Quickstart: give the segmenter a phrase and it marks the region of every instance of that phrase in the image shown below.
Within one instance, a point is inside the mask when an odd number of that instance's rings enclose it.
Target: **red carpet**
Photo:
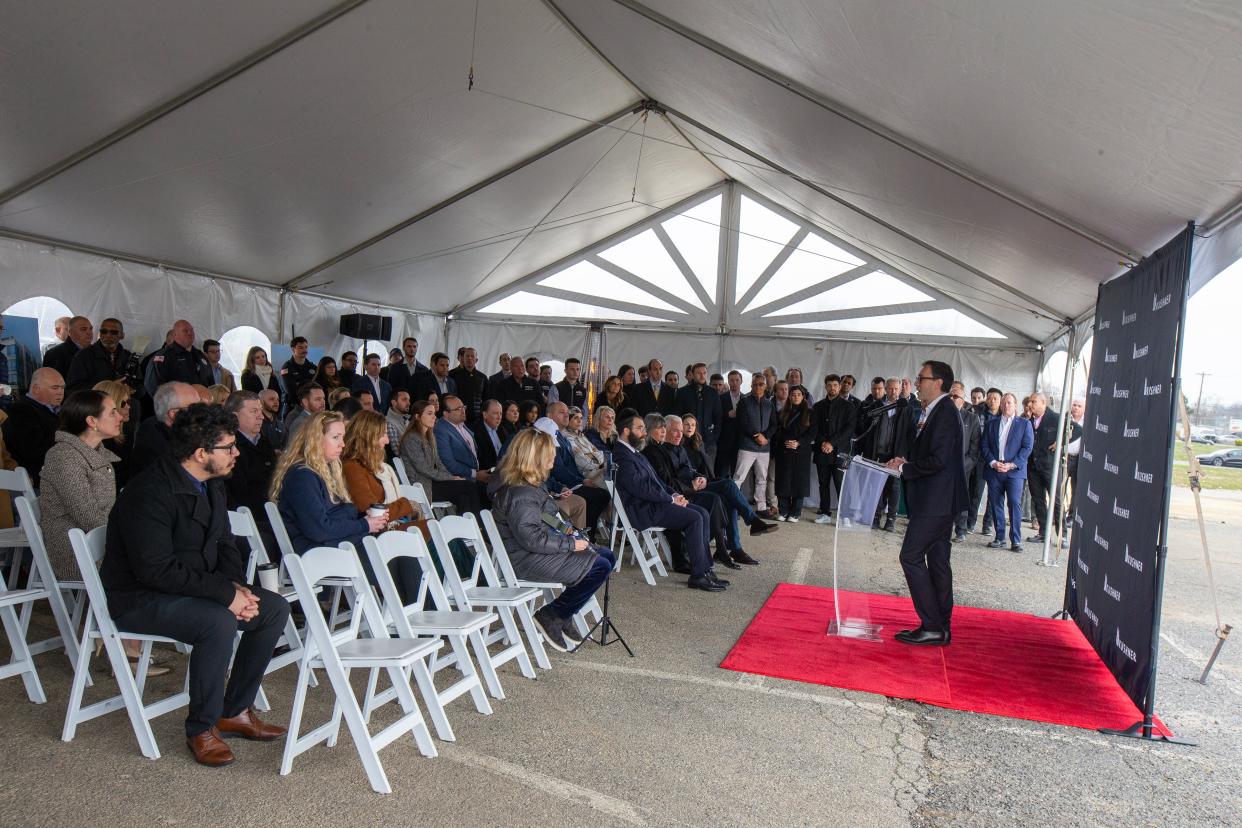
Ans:
[[[953,611],[953,640],[949,647],[914,647],[893,641],[896,631],[919,626],[909,598],[841,591],[842,617],[860,617],[883,626],[881,643],[826,636],[827,626],[834,615],[831,589],[780,583],[720,666],[731,670],[910,699],[942,707],[1090,729],[1128,727],[1142,716],[1073,623],[1017,613],[958,606]]]

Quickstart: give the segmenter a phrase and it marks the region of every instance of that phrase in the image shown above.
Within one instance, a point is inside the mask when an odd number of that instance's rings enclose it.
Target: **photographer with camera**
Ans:
[[[502,484],[493,494],[493,515],[510,560],[518,577],[525,580],[563,583],[566,587],[557,598],[536,612],[534,618],[551,647],[563,652],[578,645],[577,637],[572,635],[572,618],[607,580],[616,560],[612,550],[589,543],[560,513],[557,504],[544,485],[556,461],[556,443],[550,435],[533,428],[519,432],[507,448],[498,468]]]
[[[101,321],[98,341],[74,354],[66,378],[66,393],[90,389],[100,381],[123,381],[137,391],[141,386],[134,355],[120,344],[124,339],[124,325],[114,317]],[[131,370],[131,361],[135,363]]]

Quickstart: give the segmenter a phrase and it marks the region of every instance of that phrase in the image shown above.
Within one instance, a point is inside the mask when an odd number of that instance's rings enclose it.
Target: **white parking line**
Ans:
[[[791,566],[788,582],[796,584],[804,584],[813,552],[812,548],[804,547],[799,549],[794,561]]]

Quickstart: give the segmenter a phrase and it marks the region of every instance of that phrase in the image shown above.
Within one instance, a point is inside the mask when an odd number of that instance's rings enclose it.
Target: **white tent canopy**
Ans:
[[[247,323],[285,340],[292,328],[333,349],[339,313],[376,309],[397,315],[394,337],[414,332],[440,348],[470,335],[524,351],[542,334],[522,323],[521,296],[536,296],[556,308],[620,322],[612,345],[634,332],[633,359],[648,355],[642,331],[703,333],[711,357],[742,348],[751,363],[815,341],[871,341],[892,359],[911,341],[953,350],[984,349],[1028,381],[1038,372],[1028,349],[1052,342],[1093,306],[1097,286],[1195,220],[1204,235],[1194,277],[1200,284],[1242,254],[1238,189],[1242,176],[1242,7],[1235,3],[973,2],[711,2],[704,0],[483,0],[464,2],[222,0],[200,8],[140,0],[64,2],[9,7],[0,45],[0,308],[35,295],[54,295],[87,315],[126,315],[153,337],[175,316],[188,316],[205,333]],[[714,282],[693,264],[706,256],[689,238],[672,238],[690,220],[718,242]],[[683,214],[716,198],[718,218]]]

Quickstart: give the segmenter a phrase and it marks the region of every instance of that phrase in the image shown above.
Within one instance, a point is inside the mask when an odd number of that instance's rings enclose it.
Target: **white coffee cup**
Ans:
[[[257,568],[257,572],[259,584],[263,589],[273,592],[279,593],[280,589],[280,578],[279,565],[274,563],[261,564]]]

